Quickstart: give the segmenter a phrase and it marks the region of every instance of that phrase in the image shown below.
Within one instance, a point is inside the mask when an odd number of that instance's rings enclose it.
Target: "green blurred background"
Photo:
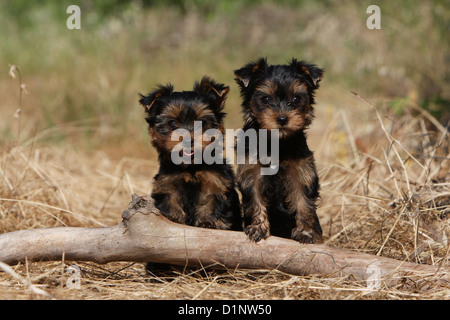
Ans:
[[[238,90],[234,82],[233,70],[260,56],[268,56],[269,63],[281,64],[294,57],[315,63],[326,70],[319,101],[332,105],[352,90],[372,99],[388,101],[387,105],[400,114],[411,104],[426,108],[443,123],[447,122],[450,105],[450,36],[450,4],[448,0],[357,1],[327,0],[318,1],[306,0],[263,1],[259,0],[197,1],[51,0],[0,0],[0,111],[0,146],[9,145],[17,140],[19,130],[21,143],[67,143],[90,150],[101,147],[113,153],[134,152],[138,155],[149,152],[143,111],[137,102],[139,93],[147,93],[158,83],[172,82],[177,90],[188,90],[202,76],[206,74],[232,87],[226,108],[228,128],[239,128],[242,123]],[[366,27],[367,7],[376,3],[381,9],[381,30],[370,30]],[[81,30],[70,30],[66,27],[67,7],[74,4],[81,8]],[[8,74],[11,65],[18,65],[25,88],[21,105],[19,81]],[[21,106],[20,125],[14,113]]]

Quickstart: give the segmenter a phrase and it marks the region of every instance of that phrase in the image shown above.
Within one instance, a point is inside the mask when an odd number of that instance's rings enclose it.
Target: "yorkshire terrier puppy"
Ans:
[[[319,195],[319,182],[312,150],[308,148],[305,132],[313,119],[314,94],[323,76],[323,70],[314,65],[292,59],[288,65],[268,65],[266,59],[261,58],[255,62],[250,63],[235,71],[236,81],[240,87],[243,101],[242,105],[244,116],[244,132],[254,129],[259,136],[260,129],[277,130],[277,136],[267,135],[267,145],[272,146],[274,141],[279,148],[277,173],[273,174],[261,175],[261,168],[265,166],[259,161],[255,164],[238,164],[236,175],[237,183],[242,195],[242,203],[244,211],[245,232],[251,240],[257,242],[271,235],[294,239],[302,243],[323,243],[322,230],[316,212],[317,202]]]
[[[204,150],[213,142],[215,138],[204,139],[207,130],[214,129],[224,134],[224,126],[223,121],[225,114],[223,110],[229,88],[207,77],[203,77],[201,81],[196,83],[192,91],[175,92],[172,85],[160,86],[154,91],[145,96],[141,95],[140,104],[144,105],[151,141],[159,156],[159,171],[154,178],[153,189],[151,195],[155,201],[155,205],[165,217],[174,222],[193,226],[218,229],[237,230],[242,230],[241,210],[238,196],[235,186],[235,179],[233,171],[224,159],[219,163],[206,163],[202,157]],[[218,148],[214,148],[214,152],[221,152]]]

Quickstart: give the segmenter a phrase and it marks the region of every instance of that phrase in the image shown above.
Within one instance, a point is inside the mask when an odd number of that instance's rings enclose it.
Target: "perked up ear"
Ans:
[[[200,95],[206,96],[212,105],[218,108],[218,109],[222,109],[224,105],[225,101],[230,89],[229,87],[223,84],[215,82],[214,80],[204,75],[200,82],[196,82],[194,86],[194,91]]]
[[[319,83],[322,79],[323,77],[324,71],[316,66],[317,65],[305,63],[304,61],[298,61],[297,59],[293,58],[290,65],[296,72],[300,74],[305,76],[311,80],[314,87],[314,88],[318,88],[319,87]]]
[[[157,99],[162,97],[165,96],[169,96],[171,95],[173,91],[173,87],[170,83],[165,86],[161,85],[158,85],[157,89],[154,91],[145,96],[141,94],[140,93],[141,100],[140,98],[139,103],[145,107],[147,112],[149,112],[152,106]]]
[[[265,70],[267,66],[267,59],[265,58],[259,58],[256,62],[252,62],[248,64],[242,68],[234,71],[235,76],[236,76],[235,80],[241,87],[246,88],[257,73]]]

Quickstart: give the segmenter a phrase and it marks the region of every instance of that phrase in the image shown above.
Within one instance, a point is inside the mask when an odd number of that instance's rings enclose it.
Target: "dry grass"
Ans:
[[[383,109],[383,103],[378,103],[378,110],[366,104],[363,98],[349,96],[337,102],[343,105],[340,112],[329,112],[332,92],[325,90],[316,121],[310,132],[311,143],[316,151],[322,186],[322,202],[319,212],[328,245],[415,262],[448,266],[450,221],[449,139],[447,130],[425,112],[414,110],[397,118]],[[27,299],[319,299],[450,299],[450,290],[426,279],[414,282],[406,279],[393,288],[383,284],[376,290],[370,290],[364,282],[358,282],[349,277],[343,278],[322,275],[294,276],[274,270],[187,270],[161,276],[146,276],[142,264],[112,263],[105,265],[78,262],[63,261],[20,264],[0,273],[0,298]],[[0,233],[21,229],[66,226],[104,226],[119,223],[121,211],[125,209],[132,193],[147,194],[151,189],[151,179],[157,168],[156,158],[145,159],[130,157],[114,158],[100,150],[89,153],[68,148],[36,146],[31,142],[2,151],[0,159]],[[81,290],[69,289],[67,267],[76,263],[81,269]]]

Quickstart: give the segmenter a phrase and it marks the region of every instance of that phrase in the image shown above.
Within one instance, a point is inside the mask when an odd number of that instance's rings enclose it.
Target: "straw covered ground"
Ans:
[[[360,115],[350,115],[344,106],[340,112],[331,112],[332,106],[324,102],[309,135],[316,151],[320,173],[322,201],[318,212],[328,245],[413,262],[444,266],[448,266],[450,222],[449,218],[450,186],[448,179],[448,131],[426,112],[410,109],[411,113],[399,117],[367,104],[364,98],[349,93],[347,103],[360,110]],[[32,262],[15,266],[9,271],[0,273],[0,298],[123,299],[391,299],[449,299],[449,288],[437,287],[432,277],[418,282],[409,282],[407,278],[395,287],[388,287],[383,284],[374,289],[349,277],[342,278],[331,275],[294,276],[274,270],[249,270],[205,271],[201,269],[155,276],[146,275],[142,264],[114,263],[103,265],[82,262],[61,261],[57,262]],[[1,182],[0,233],[22,229],[64,226],[109,226],[119,222],[121,212],[126,208],[132,193],[147,194],[151,189],[151,179],[157,167],[155,159],[143,159],[129,155],[115,160],[101,150],[89,153],[62,147],[36,147],[31,140],[2,152],[0,165],[2,177]],[[81,280],[79,289],[71,289],[69,267],[74,264],[79,267]],[[367,124],[363,127],[358,125],[362,117]]]

